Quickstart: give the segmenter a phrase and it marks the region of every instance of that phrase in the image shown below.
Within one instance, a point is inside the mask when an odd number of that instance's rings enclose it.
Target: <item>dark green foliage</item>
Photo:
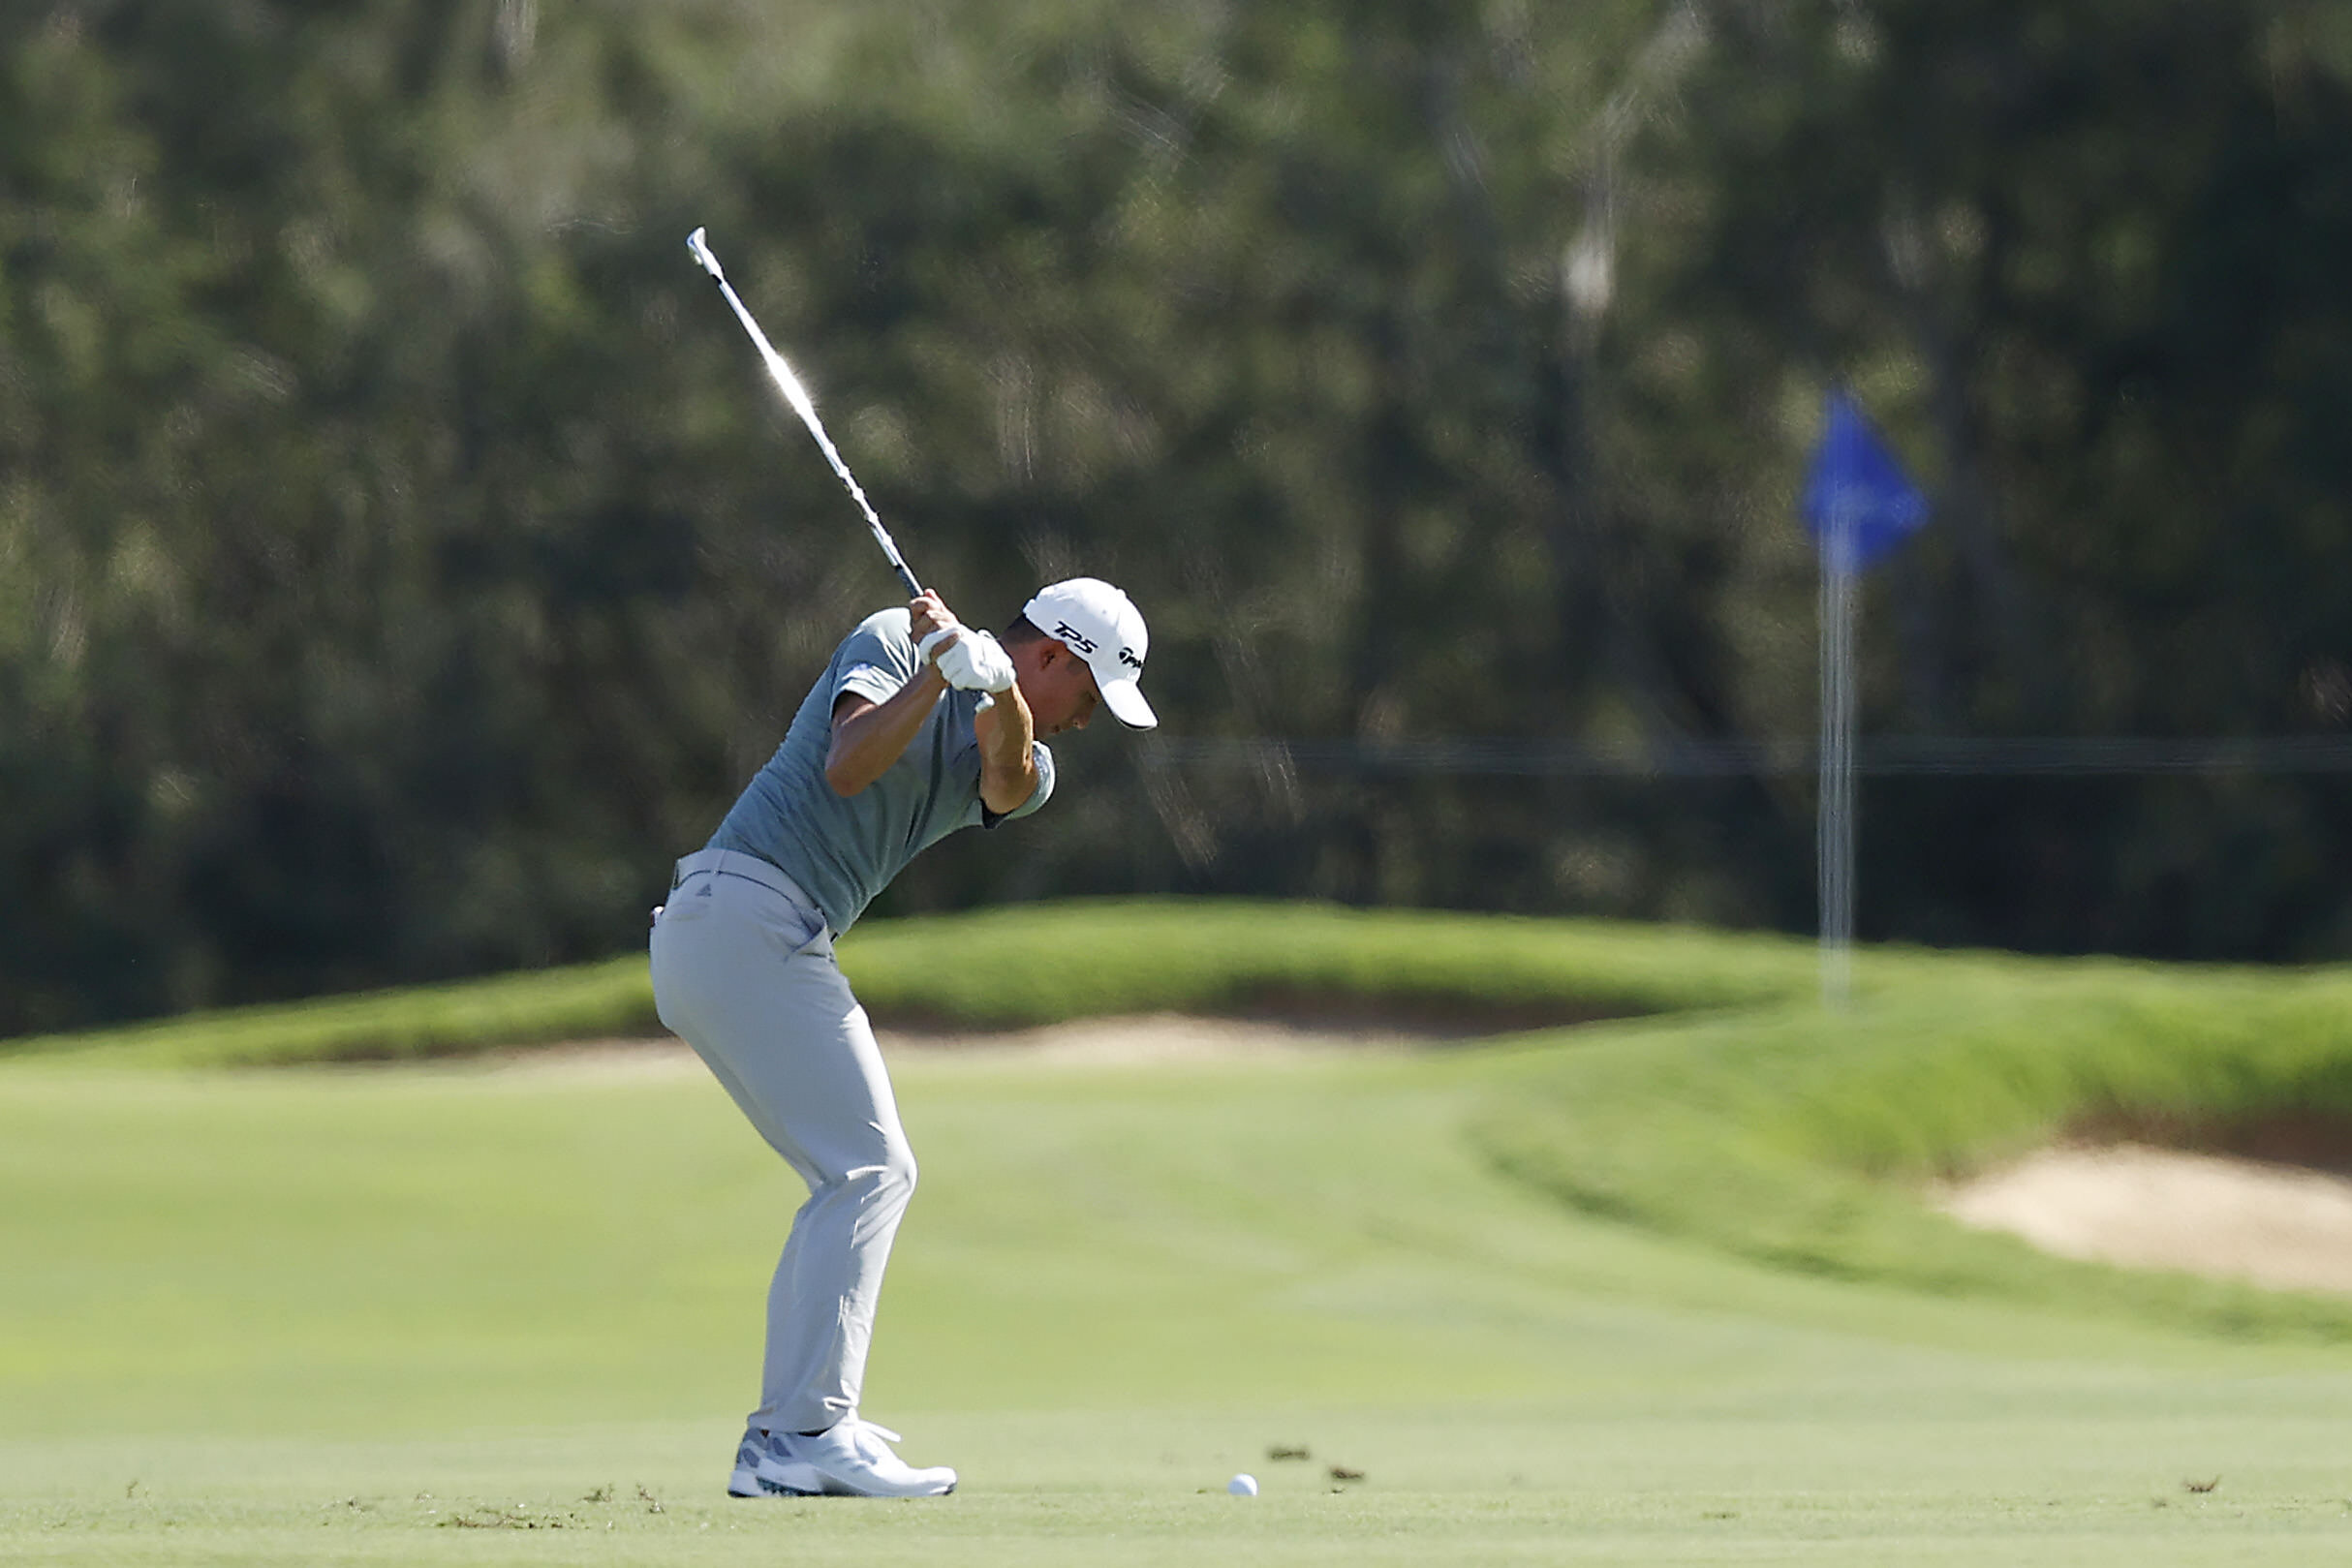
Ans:
[[[1936,492],[1938,522],[1872,593],[1866,725],[1884,731],[2188,734],[2338,729],[2352,715],[2342,429],[2351,407],[2352,112],[2343,24],[2306,4],[1707,5],[868,6],[354,0],[328,5],[42,0],[0,18],[0,1031],[580,960],[632,944],[671,857],[701,843],[849,623],[893,594],[853,514],[681,248],[702,223],[921,571],[972,619],[1002,624],[1038,579],[1085,569],[1124,580],[1154,620],[1153,691],[1179,737],[1706,739],[1803,734],[1812,725],[1811,564],[1787,508],[1822,384],[1852,380]],[[926,856],[882,912],[1071,894],[1204,891],[1803,927],[1810,918],[1809,791],[1790,782],[1439,779],[1198,766],[1095,735],[1070,745],[1051,818]],[[2343,792],[2325,779],[1866,787],[1865,930],[1941,941],[2257,957],[2331,955],[2345,942]]]

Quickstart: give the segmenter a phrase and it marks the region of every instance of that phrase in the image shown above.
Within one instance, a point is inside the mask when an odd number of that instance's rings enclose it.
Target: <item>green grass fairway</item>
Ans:
[[[2352,1561],[2352,1352],[2330,1344],[2230,1343],[2161,1323],[1780,1272],[1696,1240],[1621,1226],[1500,1172],[1485,1127],[1498,1104],[1554,1105],[1576,1054],[1659,1027],[1652,1021],[1432,1055],[1111,1066],[909,1057],[897,1065],[904,1111],[924,1173],[886,1289],[867,1403],[917,1461],[957,1463],[965,1490],[930,1503],[729,1502],[724,1475],[754,1384],[765,1276],[798,1191],[712,1083],[691,1072],[404,1067],[178,1072],[102,1065],[55,1052],[0,1063],[0,1562],[37,1564],[1388,1564],[1392,1563],[2315,1564]],[[1244,1468],[1265,1485],[1253,1501],[1222,1491]],[[1312,1460],[1269,1460],[1269,1445],[1304,1445]]]

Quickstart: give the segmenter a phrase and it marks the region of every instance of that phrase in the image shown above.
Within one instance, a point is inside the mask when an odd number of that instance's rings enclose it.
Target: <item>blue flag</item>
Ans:
[[[1925,497],[1913,486],[1855,404],[1842,390],[1834,389],[1828,394],[1824,433],[1813,454],[1800,505],[1807,527],[1831,569],[1861,571],[1877,563],[1928,520]],[[1836,536],[1842,531],[1846,542],[1842,561],[1837,559]]]

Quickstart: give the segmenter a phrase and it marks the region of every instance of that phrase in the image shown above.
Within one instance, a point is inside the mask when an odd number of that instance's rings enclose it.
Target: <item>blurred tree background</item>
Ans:
[[[886,898],[889,912],[1069,893],[1194,890],[1810,927],[1812,809],[1808,774],[1402,766],[1411,744],[1448,737],[1651,751],[1811,734],[1814,566],[1791,505],[1827,384],[1852,384],[1934,497],[1934,524],[1867,589],[1864,733],[1945,737],[2286,737],[2341,732],[2352,703],[2352,15],[2329,0],[1594,0],[1589,4],[1179,0],[23,0],[0,13],[0,1019],[2,1031],[601,956],[635,943],[673,856],[699,845],[851,623],[897,596],[863,529],[682,246],[701,223],[913,561],[969,619],[1002,625],[1037,581],[1084,570],[1120,580],[1150,615],[1161,737],[1073,736],[1048,816],[935,849]],[[2352,781],[2340,772],[2248,769],[2167,775],[1901,777],[1863,787],[1862,935],[2221,959],[2352,954]]]

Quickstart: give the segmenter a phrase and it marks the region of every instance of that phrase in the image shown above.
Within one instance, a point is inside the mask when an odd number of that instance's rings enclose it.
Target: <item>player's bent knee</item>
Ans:
[[[875,1163],[853,1167],[826,1185],[826,1194],[847,1197],[862,1205],[877,1203],[903,1206],[912,1194],[917,1179],[916,1167],[912,1155],[900,1151],[890,1151]]]

